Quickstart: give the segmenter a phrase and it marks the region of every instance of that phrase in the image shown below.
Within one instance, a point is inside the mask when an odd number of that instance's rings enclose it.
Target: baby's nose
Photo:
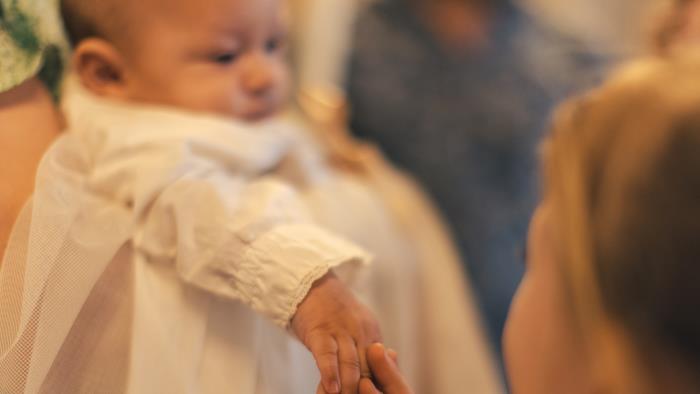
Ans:
[[[246,89],[250,94],[255,96],[262,95],[268,92],[273,86],[273,79],[270,73],[260,70],[246,80]]]
[[[267,94],[274,86],[275,82],[274,73],[270,64],[263,59],[259,59],[253,61],[249,64],[243,79],[243,88],[251,95],[257,96]]]

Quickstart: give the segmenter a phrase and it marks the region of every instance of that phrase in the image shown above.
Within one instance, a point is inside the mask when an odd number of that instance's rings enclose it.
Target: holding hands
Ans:
[[[315,283],[293,317],[291,327],[295,335],[312,353],[321,374],[321,380],[317,393],[326,394],[358,394],[361,378],[370,376],[370,370],[367,361],[366,351],[371,344],[381,341],[381,336],[378,324],[369,309],[360,303],[351,292],[333,273],[329,273]]]

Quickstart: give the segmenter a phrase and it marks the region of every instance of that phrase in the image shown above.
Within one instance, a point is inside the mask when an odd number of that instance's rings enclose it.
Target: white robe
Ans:
[[[432,209],[406,178],[384,166],[370,179],[334,170],[325,163],[320,147],[286,119],[254,126],[170,109],[105,102],[78,89],[67,95],[66,106],[70,129],[47,153],[39,169],[35,194],[16,224],[0,274],[0,392],[95,393],[313,393],[319,377],[309,353],[284,330],[313,281],[334,267],[376,313],[388,344],[398,349],[408,378],[426,393],[501,392],[472,302],[468,298],[451,245]],[[372,266],[354,269],[369,260],[368,249],[377,259]]]

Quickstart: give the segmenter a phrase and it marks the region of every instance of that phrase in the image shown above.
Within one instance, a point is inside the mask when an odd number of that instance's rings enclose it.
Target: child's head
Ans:
[[[195,111],[202,111],[245,120],[258,120],[276,112],[287,98],[288,76],[285,51],[286,25],[280,0],[62,0],[62,8],[67,30],[74,46],[74,67],[82,82],[88,89],[100,95],[133,101],[173,106]]]
[[[529,246],[528,269],[511,310],[505,342],[510,377],[515,393],[573,393],[602,392],[627,393],[664,392],[700,392],[700,63],[695,59],[649,60],[626,69],[604,87],[559,109],[551,137],[545,147],[546,196],[532,223]]]

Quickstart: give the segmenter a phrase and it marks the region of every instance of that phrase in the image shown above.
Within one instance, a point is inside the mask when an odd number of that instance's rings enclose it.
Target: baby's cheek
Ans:
[[[279,70],[276,78],[276,82],[275,93],[276,99],[279,105],[283,105],[290,99],[291,91],[291,76],[286,67],[282,68],[284,69]]]
[[[239,118],[245,113],[245,98],[237,85],[229,83],[229,85],[222,81],[218,86],[211,87],[203,97],[201,101],[206,108],[202,108],[208,112],[219,114],[226,117]]]

